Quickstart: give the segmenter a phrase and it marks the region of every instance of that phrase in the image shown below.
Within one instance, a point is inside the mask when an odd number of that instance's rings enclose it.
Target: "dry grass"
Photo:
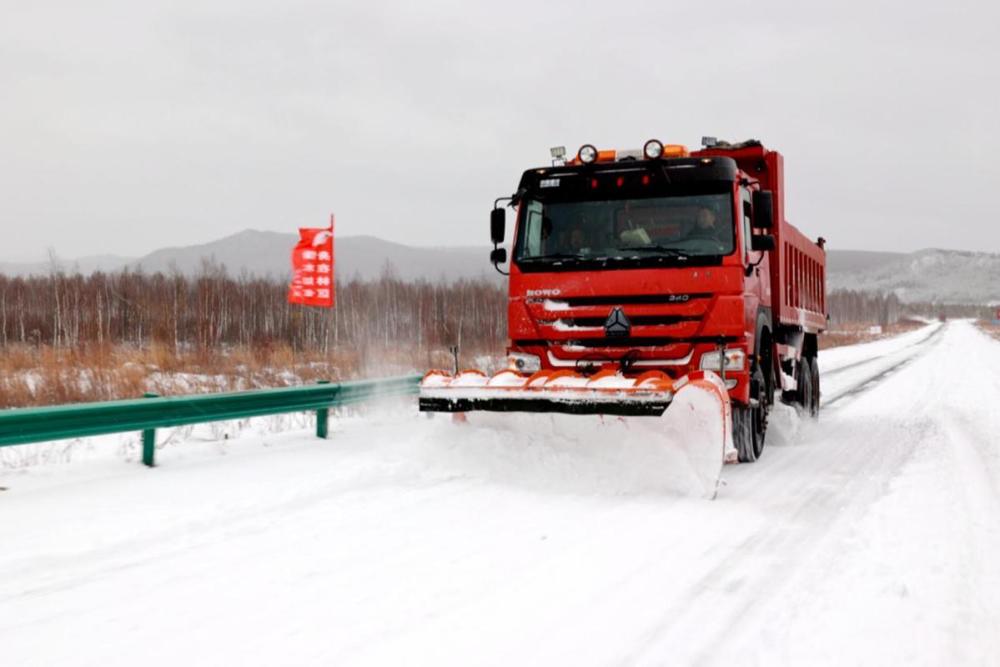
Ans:
[[[233,391],[307,384],[322,380],[340,381],[359,378],[387,376],[438,368],[450,369],[454,362],[446,350],[403,346],[390,349],[374,346],[360,348],[342,347],[325,355],[319,351],[301,351],[283,343],[269,343],[264,345],[175,352],[170,345],[156,344],[141,348],[131,346],[90,344],[71,349],[57,349],[50,346],[13,345],[0,349],[0,409],[9,408],[111,400],[140,397],[146,392],[170,395]],[[919,321],[903,320],[884,329],[880,335],[871,333],[869,324],[840,325],[820,336],[821,349],[866,342],[916,329],[924,325]],[[461,368],[488,366],[489,362],[482,357],[494,357],[501,353],[496,350],[464,350],[460,358]],[[1000,327],[983,321],[979,324],[986,332],[1000,340]]]
[[[925,325],[922,321],[903,319],[887,327],[883,327],[881,333],[871,333],[871,323],[860,323],[842,324],[828,330],[819,337],[820,350],[849,345],[870,342],[878,339],[896,335],[917,329]]]
[[[149,392],[165,395],[192,394],[308,384],[323,379],[335,381],[418,372],[433,368],[451,369],[453,361],[447,350],[406,347],[387,349],[374,346],[362,348],[342,348],[325,355],[318,351],[303,352],[283,343],[271,343],[252,347],[175,351],[168,345],[156,344],[142,348],[120,345],[83,345],[75,349],[56,349],[49,346],[13,345],[0,349],[0,409],[7,408],[135,398]],[[870,324],[839,325],[820,336],[821,349],[866,342],[920,328],[924,323],[912,320],[901,320],[877,334],[870,333]],[[464,350],[460,358],[461,368],[489,366],[484,357],[496,357],[501,350]],[[981,320],[980,328],[1000,340],[1000,327]]]
[[[140,397],[146,392],[170,395],[242,390],[308,384],[323,379],[334,381],[417,372],[434,367],[451,368],[452,362],[447,352],[409,349],[342,349],[329,353],[296,351],[286,344],[270,344],[256,347],[174,353],[170,346],[154,345],[142,349],[128,346],[82,346],[78,349],[56,349],[45,346],[9,346],[0,350],[0,409],[7,408],[109,400]],[[471,362],[472,353],[465,353],[462,361]]]

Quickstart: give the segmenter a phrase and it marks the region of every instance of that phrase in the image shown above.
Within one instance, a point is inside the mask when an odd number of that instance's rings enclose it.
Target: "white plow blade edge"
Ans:
[[[671,406],[664,414],[670,432],[676,433],[694,472],[703,486],[706,497],[714,498],[717,492],[723,464],[737,461],[737,453],[733,443],[731,402],[722,380],[713,372],[705,371],[703,375],[685,377],[675,384],[675,397]]]

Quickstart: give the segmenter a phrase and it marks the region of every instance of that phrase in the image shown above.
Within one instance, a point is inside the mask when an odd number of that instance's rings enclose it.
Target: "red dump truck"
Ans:
[[[698,151],[650,139],[641,150],[601,150],[586,144],[568,161],[553,148],[553,165],[525,170],[513,197],[497,199],[491,216],[492,262],[502,273],[507,262],[504,201],[517,210],[509,269],[509,369],[489,377],[477,371],[428,373],[421,386],[420,407],[426,411],[522,411],[641,416],[662,414],[686,384],[719,393],[721,413],[732,436],[727,455],[748,463],[760,456],[764,443],[768,412],[777,396],[814,416],[819,408],[818,335],[826,325],[824,240],[812,241],[785,219],[783,156],[754,140],[733,144],[706,139]]]

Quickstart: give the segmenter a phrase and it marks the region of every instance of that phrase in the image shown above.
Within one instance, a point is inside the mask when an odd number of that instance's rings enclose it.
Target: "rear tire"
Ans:
[[[808,417],[814,419],[818,417],[819,409],[819,379],[818,364],[814,358],[804,357],[801,363],[800,371],[799,386],[796,392],[795,401],[802,413]]]
[[[808,416],[812,416],[813,406],[812,365],[809,358],[803,358],[801,362],[799,384],[797,392],[796,402],[801,412]]]
[[[810,370],[809,374],[810,380],[810,406],[807,414],[814,419],[818,418],[820,409],[820,399],[821,395],[820,388],[820,379],[818,363],[818,359],[813,357],[808,359]]]

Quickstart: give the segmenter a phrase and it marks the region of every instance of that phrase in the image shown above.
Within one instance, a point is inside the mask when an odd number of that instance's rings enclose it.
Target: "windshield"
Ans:
[[[728,255],[735,249],[730,193],[632,199],[573,202],[543,202],[536,200],[524,200],[516,250],[516,259],[522,263],[542,262],[660,258],[684,258]]]

